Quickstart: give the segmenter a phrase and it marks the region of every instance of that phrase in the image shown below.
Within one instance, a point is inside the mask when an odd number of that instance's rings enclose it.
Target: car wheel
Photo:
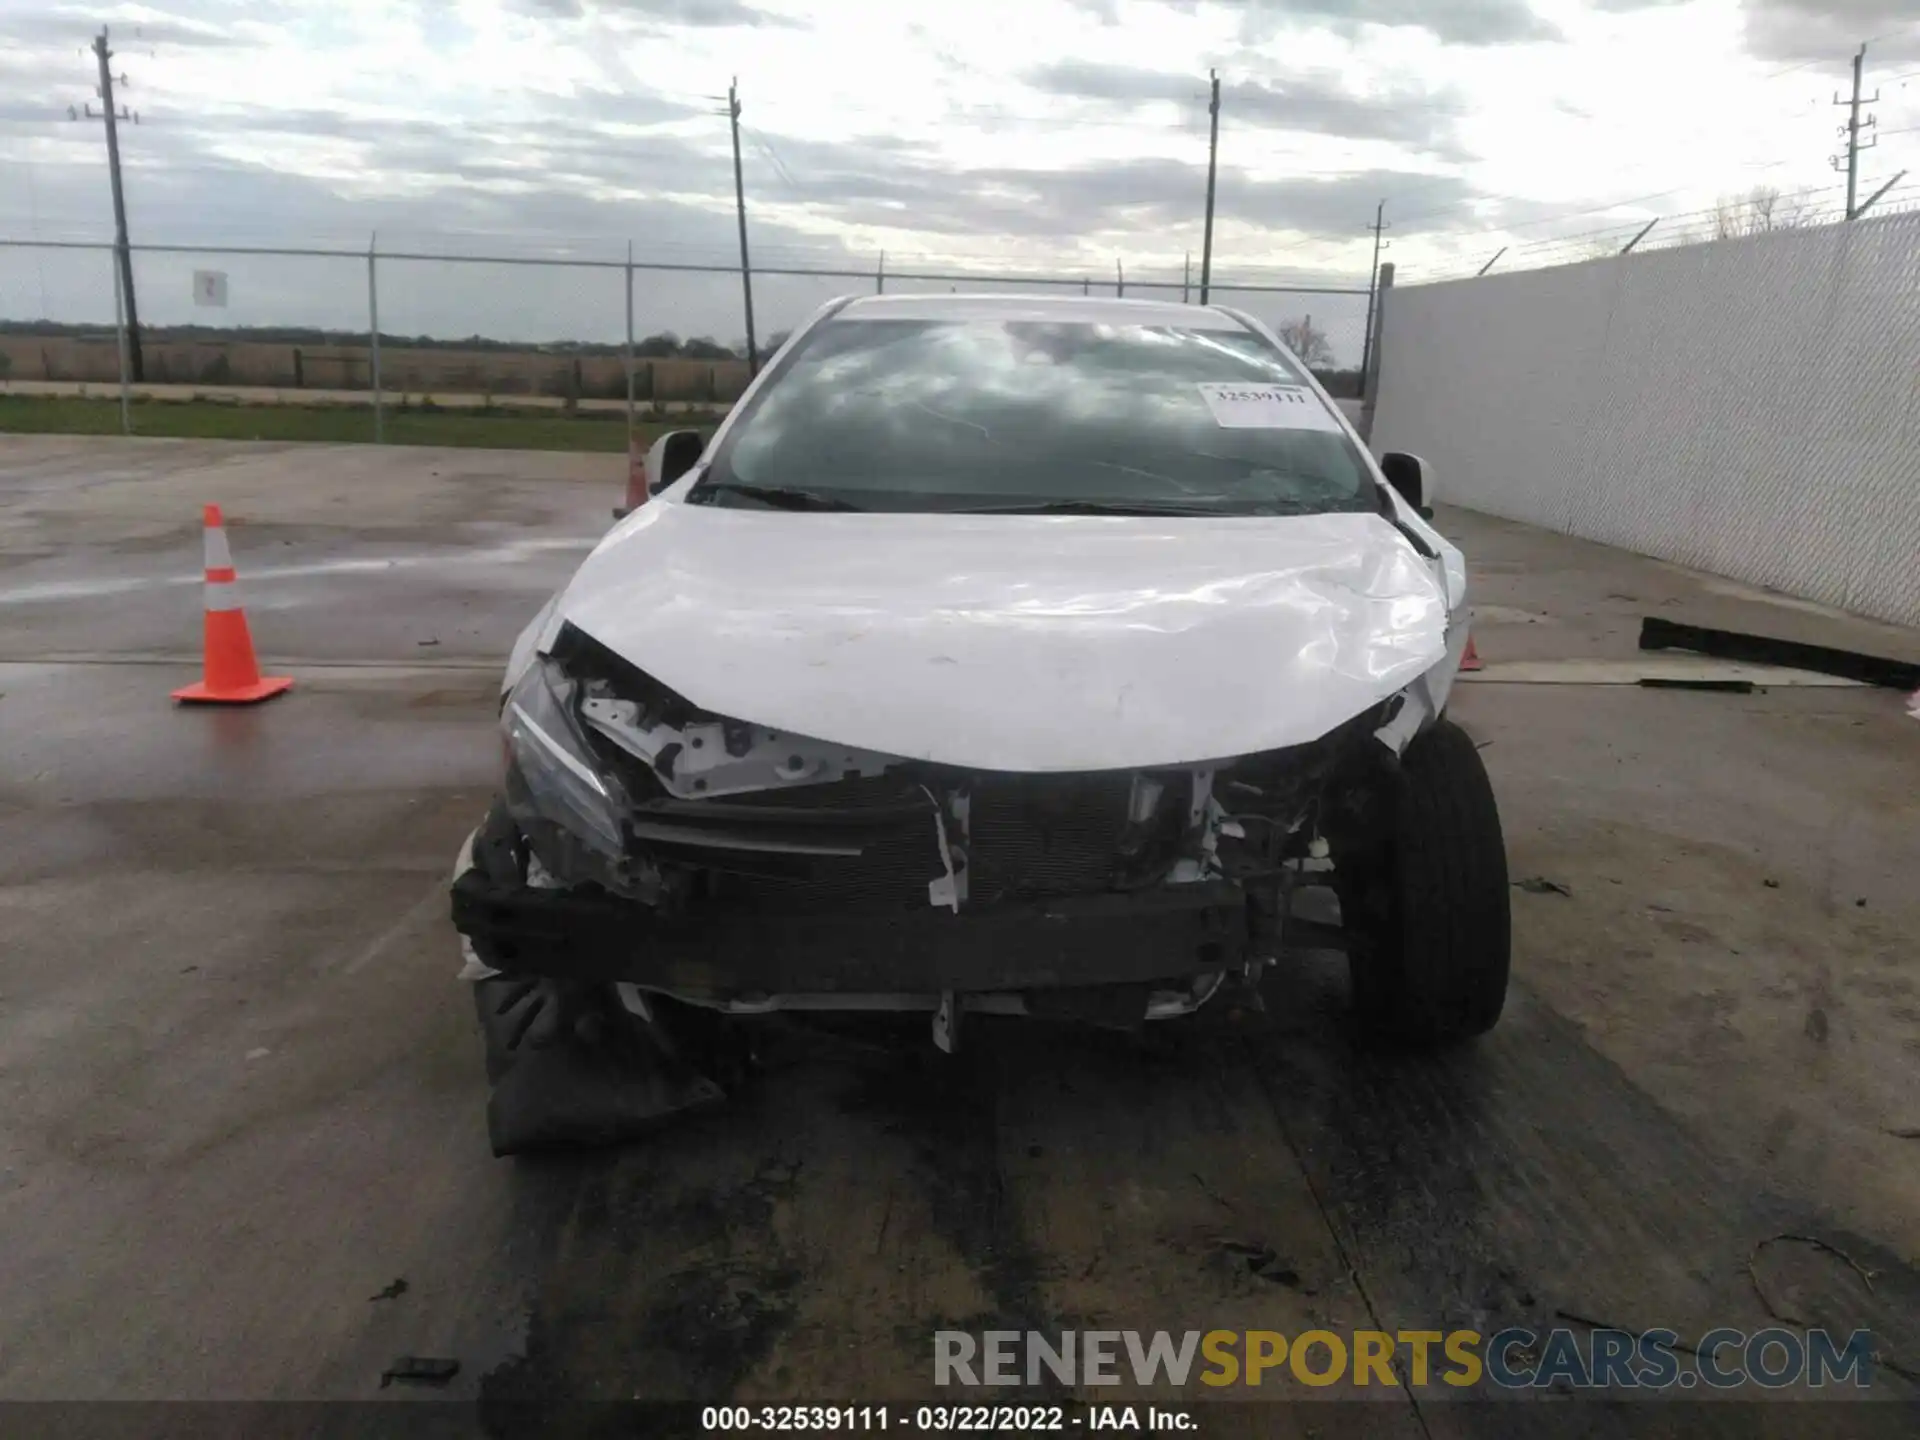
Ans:
[[[1355,1011],[1367,1030],[1409,1044],[1440,1045],[1469,1039],[1493,1028],[1503,1008],[1510,968],[1510,909],[1505,849],[1495,798],[1482,761],[1471,739],[1451,721],[1442,720],[1411,742],[1378,811],[1386,832],[1370,858],[1338,885],[1347,932]]]

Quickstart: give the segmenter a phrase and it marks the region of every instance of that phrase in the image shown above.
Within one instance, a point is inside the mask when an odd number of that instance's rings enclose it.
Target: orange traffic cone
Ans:
[[[239,600],[237,580],[218,505],[204,506],[205,554],[204,681],[172,692],[172,698],[179,702],[242,704],[258,702],[287,690],[294,683],[290,677],[260,676],[247,622]]]
[[[1470,634],[1461,662],[1460,671],[1464,673],[1480,671],[1484,669],[1484,664],[1478,656],[1473,638]]]

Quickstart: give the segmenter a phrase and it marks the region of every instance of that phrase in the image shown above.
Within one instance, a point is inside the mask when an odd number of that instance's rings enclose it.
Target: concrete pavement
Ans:
[[[1770,1235],[1821,1235],[1875,1273],[1871,1291],[1833,1254],[1779,1246],[1755,1260],[1770,1294],[1824,1324],[1872,1327],[1891,1356],[1920,1357],[1920,1151],[1920,1004],[1912,938],[1920,932],[1920,731],[1890,692],[1813,688],[1742,696],[1501,682],[1505,659],[1628,658],[1639,612],[1917,653],[1915,639],[1587,544],[1443,509],[1442,523],[1474,559],[1488,678],[1455,694],[1499,789],[1514,877],[1548,876],[1572,894],[1515,892],[1517,991],[1502,1026],[1468,1053],[1420,1060],[1364,1051],[1347,1036],[1337,962],[1274,978],[1263,1014],[1214,1012],[1134,1038],[983,1022],[951,1060],[932,1052],[920,1022],[770,1023],[760,1082],[716,1113],[614,1154],[508,1164],[487,1155],[480,1054],[443,900],[448,867],[495,783],[494,679],[513,634],[601,531],[622,483],[621,457],[47,438],[0,443],[0,1398],[372,1398],[396,1354],[458,1356],[453,1397],[925,1398],[933,1327],[1269,1328],[1554,1325],[1567,1313],[1631,1328],[1769,1324],[1746,1265]],[[262,658],[299,678],[290,696],[241,713],[174,710],[166,692],[192,676],[199,614],[199,505],[223,504]],[[1380,1434],[1489,1433],[1517,1422],[1394,1391],[1368,1421]],[[1215,1433],[1304,1432],[1312,1417],[1223,1411]]]

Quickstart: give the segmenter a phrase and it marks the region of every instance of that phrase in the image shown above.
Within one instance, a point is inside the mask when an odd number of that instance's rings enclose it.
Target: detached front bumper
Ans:
[[[941,911],[821,916],[718,912],[667,919],[643,904],[606,895],[541,889],[491,878],[478,865],[459,876],[452,888],[452,918],[483,964],[515,974],[632,983],[672,993],[718,998],[781,994],[1012,992],[1176,980],[1237,967],[1245,956],[1248,931],[1245,893],[1232,881],[1199,882],[1123,894],[1071,896],[955,913]]]

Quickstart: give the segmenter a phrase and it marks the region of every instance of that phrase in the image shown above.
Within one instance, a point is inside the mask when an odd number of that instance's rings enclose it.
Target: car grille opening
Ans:
[[[832,812],[848,821],[847,833],[860,836],[861,855],[768,856],[675,850],[672,859],[715,871],[709,894],[717,902],[779,912],[924,908],[929,904],[928,884],[943,874],[931,801],[919,781],[892,774],[729,798],[731,812],[762,811],[772,835],[796,812]],[[1112,888],[1132,787],[1131,772],[1058,776],[978,775],[942,777],[934,790],[964,787],[970,797],[967,854],[968,905],[973,907],[1058,895],[1100,892]],[[877,817],[871,827],[854,824],[864,811]]]

